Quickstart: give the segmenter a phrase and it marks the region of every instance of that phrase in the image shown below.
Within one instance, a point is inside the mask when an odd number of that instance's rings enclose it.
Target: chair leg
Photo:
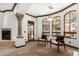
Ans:
[[[59,52],[59,41],[57,47],[58,45],[58,54]]]
[[[44,43],[46,46],[46,39]]]
[[[58,53],[59,51],[59,44],[58,46]]]
[[[66,45],[64,43],[64,48],[66,52]]]
[[[48,44],[48,40],[46,40],[46,44]]]
[[[38,46],[39,44],[39,37],[38,39]]]
[[[46,38],[46,44],[48,44],[48,40]]]
[[[51,39],[50,41],[50,49],[51,47]]]

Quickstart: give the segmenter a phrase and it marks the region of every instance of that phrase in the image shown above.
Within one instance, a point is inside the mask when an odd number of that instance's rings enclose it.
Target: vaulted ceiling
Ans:
[[[51,13],[58,11],[70,5],[71,4],[73,3],[17,3],[16,8],[15,6],[14,12],[27,13],[31,15],[36,16],[42,15],[49,14],[49,7],[47,6],[52,6],[53,8],[51,11]],[[0,11],[11,10],[13,8],[14,4],[15,3],[0,3]]]

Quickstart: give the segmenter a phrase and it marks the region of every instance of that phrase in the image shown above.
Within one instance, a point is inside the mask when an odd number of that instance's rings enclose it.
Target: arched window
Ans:
[[[59,16],[55,16],[54,18],[53,16],[52,25],[52,36],[62,35],[61,34],[61,17]]]
[[[70,11],[64,15],[64,33],[65,37],[74,38],[76,38],[76,10],[71,10],[73,11]]]

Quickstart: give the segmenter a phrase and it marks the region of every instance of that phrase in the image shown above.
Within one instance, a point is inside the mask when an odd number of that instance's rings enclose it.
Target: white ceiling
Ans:
[[[53,8],[52,10],[51,8],[51,13],[58,11],[66,7],[71,4],[73,3],[19,3],[16,5],[15,12],[26,13],[30,14],[34,16],[42,15],[49,14],[49,7],[47,6],[52,6]],[[12,8],[14,4],[15,3],[0,3],[0,9],[1,11],[8,10],[12,9]]]
[[[42,15],[49,14],[49,6],[48,8],[49,5],[53,7],[53,9],[51,9],[51,13],[58,11],[70,5],[72,3],[26,3],[22,4],[21,2],[20,7],[21,8],[18,8],[20,11],[21,12],[27,13],[32,15],[35,16]]]
[[[49,14],[49,6],[48,8],[49,5],[53,7],[53,10],[52,8],[50,13],[56,12],[56,11],[60,10],[69,5],[70,4],[64,3],[40,3],[38,4],[34,4],[28,9],[27,13],[29,13],[36,16],[38,15],[42,15]]]
[[[0,3],[0,11],[9,10],[11,10],[14,4],[15,3]]]

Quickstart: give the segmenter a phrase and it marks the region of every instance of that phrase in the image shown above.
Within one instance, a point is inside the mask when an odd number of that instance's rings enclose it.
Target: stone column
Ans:
[[[23,37],[22,34],[22,20],[24,16],[23,14],[17,13],[16,12],[16,17],[18,21],[18,34],[17,39],[19,37]]]

